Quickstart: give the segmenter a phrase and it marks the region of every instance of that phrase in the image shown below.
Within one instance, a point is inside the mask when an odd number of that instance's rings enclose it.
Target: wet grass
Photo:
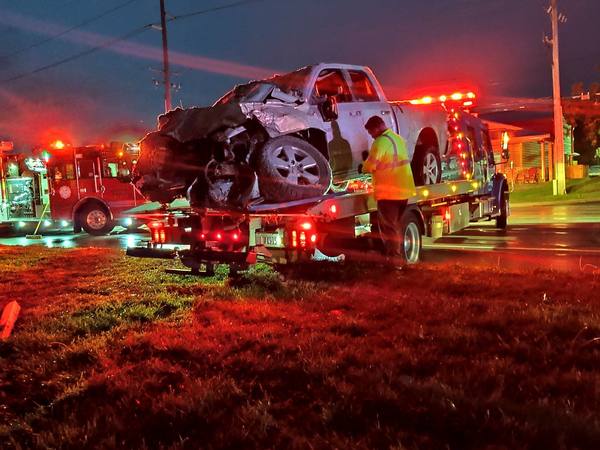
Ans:
[[[548,182],[532,184],[519,184],[515,185],[515,190],[510,195],[511,203],[516,203],[556,202],[576,200],[596,200],[600,201],[600,176],[594,178],[590,178],[567,180],[567,191],[566,195],[554,196],[552,189],[552,182]]]
[[[11,339],[0,344],[0,443],[2,448],[594,448],[600,448],[600,385],[597,377],[600,352],[600,278],[593,275],[524,270],[522,274],[489,268],[466,268],[456,265],[414,267],[396,275],[371,266],[321,267],[309,266],[285,277],[261,265],[234,281],[226,281],[224,268],[207,280],[164,274],[165,262],[130,259],[110,250],[48,250],[24,248],[16,255],[26,288],[15,277],[6,258],[0,264],[0,282],[9,287],[0,293],[0,306],[13,298],[26,306]]]

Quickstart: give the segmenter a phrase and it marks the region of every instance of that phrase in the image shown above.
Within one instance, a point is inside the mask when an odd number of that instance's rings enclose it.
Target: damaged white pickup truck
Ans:
[[[284,202],[320,196],[336,185],[360,177],[360,167],[367,155],[371,140],[363,125],[372,115],[378,115],[406,140],[417,185],[440,183],[441,177],[441,160],[447,148],[447,114],[437,106],[400,104],[389,102],[372,71],[368,67],[340,64],[320,64],[305,67],[290,73],[237,86],[210,107],[202,108],[176,109],[160,116],[158,130],[147,135],[141,142],[141,154],[134,173],[134,182],[149,199],[165,203],[186,195],[193,207],[240,208],[259,202]]]

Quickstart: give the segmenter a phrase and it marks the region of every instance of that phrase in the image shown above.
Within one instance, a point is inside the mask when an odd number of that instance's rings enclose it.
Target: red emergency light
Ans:
[[[61,140],[55,140],[50,144],[51,148],[55,149],[60,150],[64,149],[66,146],[66,144]]]
[[[455,92],[451,94],[447,95],[441,95],[436,97],[432,96],[425,96],[417,99],[413,99],[405,101],[411,104],[416,105],[424,105],[436,103],[440,103],[444,104],[448,103],[458,103],[464,107],[468,107],[474,105],[474,100],[477,96],[472,92],[470,91],[465,93],[459,92]]]

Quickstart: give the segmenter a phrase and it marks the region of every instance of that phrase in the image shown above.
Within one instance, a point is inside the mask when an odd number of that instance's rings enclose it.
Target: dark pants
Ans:
[[[384,245],[384,252],[385,256],[394,262],[398,263],[404,259],[404,251],[403,253],[404,240],[401,228],[401,220],[407,205],[407,200],[377,200],[378,218],[378,224],[381,238]]]

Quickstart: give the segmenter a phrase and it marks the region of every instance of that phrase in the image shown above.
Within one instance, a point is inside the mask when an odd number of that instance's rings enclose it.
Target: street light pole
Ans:
[[[552,45],[552,64],[553,86],[554,138],[554,153],[553,157],[554,161],[555,175],[553,178],[553,195],[562,195],[566,194],[566,180],[565,167],[563,117],[561,102],[560,83],[559,60],[558,20],[558,13],[557,0],[551,0]]]
[[[160,0],[161,28],[162,37],[163,57],[163,79],[165,91],[164,98],[165,112],[168,112],[171,108],[171,94],[170,87],[171,89],[169,64],[168,51],[167,38],[166,17],[164,0]]]

